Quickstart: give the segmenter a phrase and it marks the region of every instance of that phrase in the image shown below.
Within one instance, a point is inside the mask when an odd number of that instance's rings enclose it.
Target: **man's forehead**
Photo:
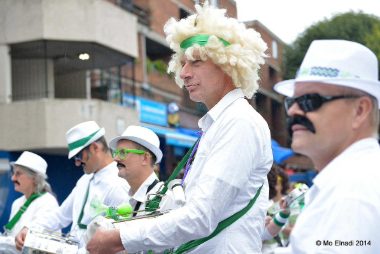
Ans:
[[[196,49],[192,51],[191,55],[189,54],[181,53],[180,58],[181,61],[192,60],[196,59],[200,59],[201,58],[200,56],[200,52]]]
[[[130,140],[126,139],[120,139],[117,143],[117,147],[130,145],[133,144],[134,144],[134,142]]]
[[[13,170],[20,171],[20,170],[23,171],[23,168],[22,167],[18,165],[14,165],[13,168]]]
[[[309,93],[320,93],[322,94],[327,93],[346,92],[348,88],[338,85],[331,84],[327,83],[315,82],[296,82],[295,85],[294,92],[294,96],[296,96]]]

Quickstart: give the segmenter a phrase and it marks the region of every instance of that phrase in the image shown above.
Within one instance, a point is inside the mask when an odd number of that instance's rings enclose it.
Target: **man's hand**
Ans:
[[[26,236],[28,232],[28,228],[26,227],[25,227],[16,235],[15,240],[15,242],[17,250],[21,251],[24,245],[24,243]]]
[[[86,248],[90,254],[103,254],[116,253],[124,250],[124,246],[122,244],[120,236],[120,233],[118,229],[106,230],[102,229],[98,229],[95,233],[92,238],[88,243]],[[127,252],[122,252],[125,253]]]
[[[290,207],[288,206],[289,204],[288,205],[284,196],[280,201],[279,204],[281,209],[283,213],[288,214],[290,214]]]
[[[272,217],[267,215],[265,218],[265,224],[263,225],[268,226],[272,219]]]

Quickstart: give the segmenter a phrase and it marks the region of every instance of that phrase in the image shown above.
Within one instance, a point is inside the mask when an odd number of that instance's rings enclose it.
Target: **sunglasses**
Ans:
[[[145,154],[145,151],[136,149],[131,149],[121,148],[113,151],[113,158],[117,157],[122,160],[124,160],[129,153],[143,155],[141,154]]]
[[[82,161],[83,159],[83,151],[88,149],[90,147],[86,147],[83,149],[73,157],[74,159],[74,161]]]
[[[285,98],[285,108],[287,112],[291,106],[296,102],[299,106],[302,111],[306,112],[310,112],[318,110],[324,103],[339,99],[359,98],[358,97],[360,96],[350,95],[328,96],[323,96],[316,93],[312,93],[314,94],[307,94],[297,97],[289,97]]]

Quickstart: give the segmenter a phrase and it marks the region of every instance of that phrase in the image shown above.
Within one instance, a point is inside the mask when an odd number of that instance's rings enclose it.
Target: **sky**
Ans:
[[[239,20],[244,21],[257,20],[265,26],[283,41],[288,44],[292,43],[297,37],[301,33],[311,25],[327,18],[328,19],[336,14],[345,13],[349,11],[358,11],[360,10],[368,14],[372,14],[380,17],[380,0],[320,0],[316,1],[306,0],[263,0],[259,1],[255,0],[236,0],[237,4],[238,18]]]

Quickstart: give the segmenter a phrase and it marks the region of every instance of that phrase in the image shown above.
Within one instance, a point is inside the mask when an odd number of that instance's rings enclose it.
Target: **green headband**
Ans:
[[[69,144],[68,145],[69,150],[71,151],[86,144],[100,129],[96,131],[88,136],[78,140]]]
[[[197,34],[182,41],[180,45],[180,46],[182,49],[186,49],[190,47],[195,44],[202,46],[206,45],[210,36],[211,35],[203,34]],[[223,46],[227,46],[231,45],[229,42],[219,37],[217,38],[225,45]]]

